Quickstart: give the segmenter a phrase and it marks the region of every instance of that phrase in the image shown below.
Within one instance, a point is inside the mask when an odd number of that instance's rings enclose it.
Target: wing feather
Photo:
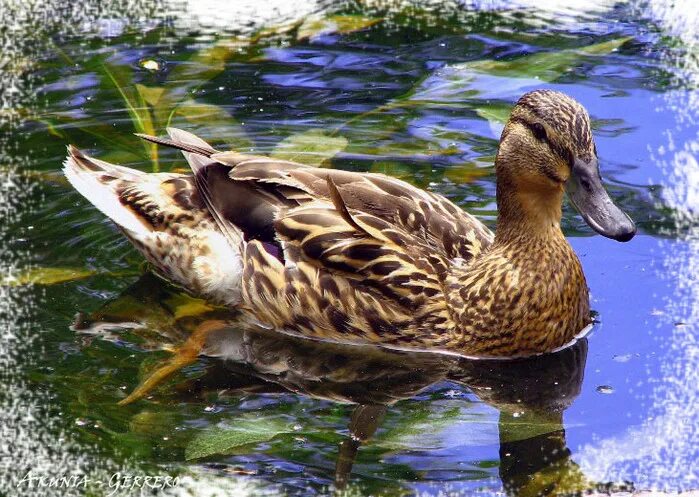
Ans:
[[[342,204],[351,210],[366,213],[386,221],[399,228],[412,233],[435,250],[450,258],[461,258],[469,262],[493,242],[493,233],[474,217],[455,206],[444,197],[421,190],[405,182],[379,174],[359,174],[346,171],[314,168],[283,162],[255,160],[250,162],[242,162],[231,170],[230,176],[232,180],[265,185],[269,189],[275,189],[286,199],[299,205],[319,199],[335,202],[334,190],[339,192]]]

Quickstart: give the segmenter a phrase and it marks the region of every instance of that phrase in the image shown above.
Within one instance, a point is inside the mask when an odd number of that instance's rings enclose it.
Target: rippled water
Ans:
[[[30,313],[35,340],[16,363],[31,391],[42,393],[50,423],[44,442],[62,437],[88,468],[186,476],[196,492],[218,488],[249,494],[325,495],[342,486],[351,495],[470,494],[553,495],[598,490],[698,489],[696,327],[697,66],[693,32],[655,4],[543,9],[484,5],[467,10],[447,4],[438,7],[396,2],[264,7],[207,8],[175,4],[126,23],[126,13],[88,22],[82,34],[56,30],[31,66],[36,108],[20,118],[17,130],[6,142],[32,186],[25,211],[8,233],[10,251],[27,254],[40,285],[14,288],[25,302],[36,302]],[[564,210],[564,229],[584,265],[598,322],[587,340],[554,356],[509,364],[471,363],[429,354],[402,354],[317,344],[236,328],[210,347],[214,356],[224,347],[236,360],[200,359],[139,402],[123,407],[115,405],[169,354],[162,348],[180,342],[211,311],[148,273],[140,257],[107,220],[66,184],[58,172],[69,142],[101,158],[146,170],[183,168],[179,153],[145,147],[131,133],[150,129],[160,135],[168,123],[193,131],[219,146],[258,153],[287,154],[311,164],[334,152],[326,167],[382,172],[443,194],[493,227],[495,219],[493,158],[507,110],[522,93],[535,88],[560,89],[584,103],[592,116],[603,175],[612,196],[636,221],[641,234],[627,245],[594,235],[573,210]],[[33,465],[24,459],[13,477]]]

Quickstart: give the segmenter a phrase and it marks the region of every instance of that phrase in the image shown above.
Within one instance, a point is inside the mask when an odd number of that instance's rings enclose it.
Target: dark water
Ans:
[[[36,285],[37,360],[26,370],[31,386],[47,394],[59,429],[87,453],[95,467],[121,467],[148,474],[188,475],[210,489],[235,483],[238,494],[317,495],[345,485],[350,495],[458,495],[476,492],[521,495],[558,495],[596,490],[697,489],[696,346],[694,335],[692,208],[671,192],[687,178],[671,155],[683,150],[696,155],[696,127],[677,116],[693,112],[684,105],[697,92],[678,61],[691,48],[636,7],[618,6],[591,12],[572,9],[563,15],[529,9],[467,11],[450,7],[434,9],[393,5],[386,9],[351,4],[322,8],[313,22],[266,23],[267,28],[184,28],[177,16],[110,28],[100,35],[56,36],[36,68],[37,98],[46,104],[38,119],[25,122],[17,149],[30,157],[30,177],[37,185],[32,210],[16,228],[13,249],[28,251],[39,268],[70,268],[51,285]],[[638,223],[640,236],[624,245],[594,235],[571,209],[565,209],[564,229],[584,265],[598,322],[587,340],[554,356],[513,363],[471,363],[429,354],[402,354],[317,344],[232,327],[226,337],[229,361],[202,357],[140,401],[124,407],[115,404],[170,355],[163,347],[181,342],[212,311],[150,275],[137,254],[106,219],[65,183],[58,172],[69,142],[101,158],[146,170],[171,170],[185,166],[176,152],[146,148],[131,133],[143,130],[162,134],[167,123],[193,131],[218,146],[259,153],[286,153],[311,164],[331,155],[327,167],[386,173],[443,194],[493,227],[495,219],[493,160],[504,116],[521,93],[536,88],[560,89],[582,102],[591,113],[604,178],[612,196]],[[35,277],[48,284],[46,270]]]

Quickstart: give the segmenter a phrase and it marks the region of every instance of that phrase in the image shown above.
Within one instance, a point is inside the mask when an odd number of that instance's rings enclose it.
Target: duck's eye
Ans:
[[[532,124],[531,129],[534,135],[539,141],[543,141],[547,139],[547,135],[546,130],[542,124],[538,122]]]

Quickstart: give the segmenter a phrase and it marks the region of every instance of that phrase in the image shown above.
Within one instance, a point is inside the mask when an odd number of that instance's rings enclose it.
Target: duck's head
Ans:
[[[628,241],[635,235],[636,228],[632,220],[612,202],[602,183],[597,155],[588,114],[582,105],[570,97],[560,92],[548,90],[536,90],[523,95],[514,107],[502,135],[496,163],[499,208],[501,217],[505,219],[524,218],[550,224],[559,222],[562,197],[564,191],[590,227],[602,235],[620,241]]]

